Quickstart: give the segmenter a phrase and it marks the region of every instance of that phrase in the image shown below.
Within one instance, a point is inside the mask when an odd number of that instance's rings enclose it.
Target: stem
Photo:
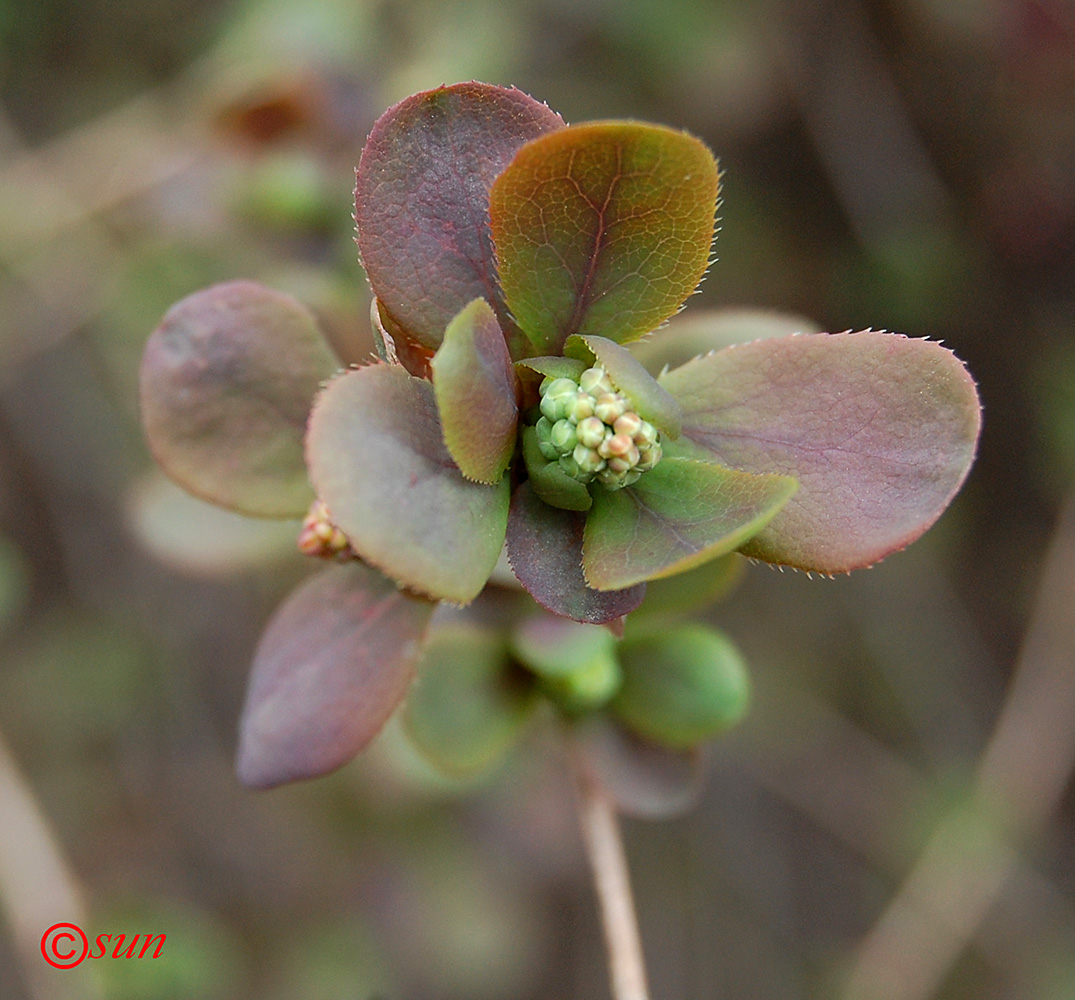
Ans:
[[[615,808],[611,798],[575,763],[578,810],[582,834],[588,859],[593,872],[605,939],[613,1000],[649,1000],[643,953],[630,884],[627,862]]]

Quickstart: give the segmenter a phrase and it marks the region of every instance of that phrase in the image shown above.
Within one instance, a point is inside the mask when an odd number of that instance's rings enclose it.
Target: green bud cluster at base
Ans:
[[[541,453],[549,462],[556,461],[567,476],[585,484],[596,480],[608,489],[617,490],[636,482],[643,472],[650,470],[660,461],[662,451],[657,430],[631,410],[629,401],[615,389],[602,367],[592,367],[582,372],[577,383],[572,379],[547,377],[540,386],[540,417],[535,428]]]

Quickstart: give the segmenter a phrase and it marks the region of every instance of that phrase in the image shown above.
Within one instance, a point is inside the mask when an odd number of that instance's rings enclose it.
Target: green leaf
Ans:
[[[446,446],[462,473],[469,479],[488,484],[496,483],[506,470],[514,450],[516,438],[518,380],[502,333],[491,307],[482,299],[474,299],[450,322],[432,363],[433,385]]]
[[[573,126],[526,143],[493,185],[490,194],[490,218],[504,295],[514,318],[540,353],[557,354],[570,334],[598,334],[620,343],[639,338],[673,315],[698,284],[707,267],[713,235],[718,183],[717,165],[708,149],[692,136],[667,128],[630,122],[601,122]]]
[[[247,787],[266,788],[327,773],[346,763],[373,739],[404,696],[414,672],[421,645],[434,605],[399,590],[395,583],[367,565],[355,561],[323,571],[308,580],[285,601],[272,618],[256,652],[240,726],[238,775]]]
[[[651,336],[630,344],[630,352],[651,374],[658,375],[663,369],[682,365],[698,356],[737,344],[797,333],[817,333],[821,330],[813,321],[801,316],[762,309],[735,308],[698,310],[692,308],[672,318],[667,326],[657,331]]]
[[[525,427],[522,436],[524,462],[529,476],[529,482],[534,492],[547,504],[567,510],[578,511],[588,510],[592,504],[590,493],[585,485],[565,473],[556,462],[549,461],[540,452],[536,430],[532,427]]]
[[[682,411],[676,401],[626,348],[604,337],[592,336],[579,336],[568,341],[565,348],[569,355],[575,356],[580,347],[588,352],[606,372],[614,386],[631,401],[636,413],[674,441],[680,436],[682,421]]]
[[[579,377],[587,367],[586,363],[575,359],[562,356],[540,356],[527,358],[516,363],[518,367],[530,369],[542,375],[554,378],[569,378],[577,382]]]
[[[527,618],[514,629],[511,636],[511,648],[514,655],[531,670],[542,678],[544,690],[567,711],[591,710],[604,704],[614,695],[620,686],[621,674],[616,655],[616,640],[608,629],[602,626],[584,624],[555,615],[539,614]]]
[[[347,373],[331,382],[316,400],[307,438],[307,457],[312,481],[335,521],[362,557],[409,588],[439,599],[466,604],[482,590],[495,565],[504,541],[509,499],[507,476],[495,487],[466,481],[445,448],[432,385],[398,368],[377,364]]]
[[[602,714],[591,714],[580,719],[569,730],[572,746],[585,773],[611,796],[620,811],[628,815],[647,819],[668,818],[683,814],[694,804],[701,790],[702,782],[701,760],[697,750],[675,750],[653,742],[628,731],[615,720]]]
[[[504,638],[495,630],[468,623],[454,623],[436,627],[427,642],[417,678],[403,707],[402,721],[409,738],[431,764],[450,775],[461,776],[477,773],[496,762],[518,738],[535,705],[535,686],[520,669],[512,666]]]
[[[311,404],[321,382],[340,367],[311,314],[295,299],[253,282],[233,281],[198,291],[172,307],[149,339],[142,361],[140,390],[142,419],[151,452],[172,480],[200,498],[241,513],[272,517],[302,517],[313,498],[303,459],[303,437]]]
[[[580,513],[550,506],[541,501],[528,482],[520,485],[513,494],[508,524],[507,547],[509,562],[520,583],[541,606],[556,614],[589,624],[604,624],[616,621],[639,606],[645,594],[645,585],[601,592],[587,586],[582,570],[582,543],[585,520]]]
[[[523,142],[564,126],[561,118],[545,106],[517,90],[476,83],[462,83],[413,95],[386,111],[372,128],[356,172],[356,219],[360,257],[381,306],[402,329],[425,347],[436,348],[450,319],[477,296],[489,300],[508,336],[514,328],[506,311],[496,278],[487,220],[489,188]]]
[[[742,551],[760,559],[828,573],[842,572],[871,564],[917,539],[938,517],[961,486],[973,459],[981,419],[975,385],[961,362],[941,344],[871,331],[858,333],[789,337],[753,342],[695,360],[662,376],[660,381],[679,401],[684,411],[684,435],[674,446],[679,453],[703,456],[748,472],[774,472],[795,476],[802,484],[799,493]]]
[[[750,475],[710,463],[666,456],[632,486],[619,491],[593,490],[594,505],[587,517],[583,548],[583,569],[590,585],[601,590],[620,588],[681,572],[737,549],[766,525],[797,489],[794,478],[776,475]]]
[[[636,733],[671,748],[686,749],[719,734],[741,719],[749,706],[750,686],[746,665],[737,648],[722,633],[701,624],[690,624],[623,640],[619,652],[624,680],[612,703],[611,710]]]

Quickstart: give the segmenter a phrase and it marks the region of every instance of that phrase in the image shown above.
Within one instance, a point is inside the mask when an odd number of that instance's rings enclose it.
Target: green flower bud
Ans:
[[[589,473],[595,473],[605,468],[606,464],[605,460],[594,450],[585,446],[580,442],[575,448],[572,454],[575,461],[581,471]]]
[[[639,448],[639,458],[636,464],[636,468],[641,472],[648,471],[655,467],[662,457],[662,450],[659,443],[655,443],[645,449]]]
[[[616,419],[613,425],[614,432],[617,434],[623,434],[633,439],[640,430],[642,426],[643,422],[637,414],[629,410]]]
[[[593,396],[586,392],[580,392],[574,398],[568,410],[568,418],[577,423],[593,415],[594,411],[595,400]]]
[[[594,412],[597,417],[610,426],[627,411],[627,405],[624,398],[614,393],[606,393],[596,397]]]
[[[589,448],[596,448],[603,442],[606,432],[606,426],[596,417],[588,417],[579,423],[576,430],[578,441]]]
[[[550,445],[555,449],[557,455],[572,451],[577,443],[576,427],[567,419],[563,419],[556,422],[552,427],[549,438]]]
[[[616,457],[625,457],[630,450],[634,446],[632,440],[627,435],[617,434],[611,434],[604,439],[598,449],[599,454],[603,457],[607,458]]]
[[[577,394],[578,386],[573,380],[566,378],[559,378],[552,381],[546,389],[541,399],[540,408],[543,415],[553,422],[564,418],[567,414],[567,408]]]
[[[634,436],[635,443],[639,445],[640,449],[647,445],[655,444],[657,441],[658,434],[653,425],[646,421],[642,421],[639,429]]]
[[[615,391],[604,369],[600,367],[592,367],[582,373],[579,380],[579,384],[583,391],[595,396]]]
[[[561,455],[558,460],[560,468],[566,475],[583,482],[587,482],[591,478],[589,474],[583,474],[583,473],[574,457],[573,453]]]
[[[661,458],[657,429],[629,408],[628,400],[616,391],[603,368],[595,366],[584,371],[576,384],[572,379],[546,377],[541,384],[540,418],[535,426],[537,443],[541,454],[547,461],[558,461],[565,474],[584,484],[596,478],[609,489],[618,489],[637,481],[640,474],[653,468]]]

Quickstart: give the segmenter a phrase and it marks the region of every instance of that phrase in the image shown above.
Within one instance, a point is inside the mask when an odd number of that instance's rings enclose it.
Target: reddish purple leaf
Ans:
[[[434,604],[399,589],[396,584],[372,568],[356,561],[326,570],[305,582],[275,613],[257,649],[241,721],[237,775],[250,788],[268,788],[288,782],[324,775],[349,761],[374,738],[403,697],[411,681]]]
[[[856,333],[793,336],[756,341],[698,358],[662,376],[659,381],[678,400],[684,411],[683,436],[672,446],[676,453],[709,458],[735,469],[755,473],[785,473],[798,479],[801,487],[784,508],[740,551],[764,560],[831,574],[869,565],[915,540],[935,521],[961,486],[973,459],[981,421],[976,386],[960,361],[941,344],[873,331]]]
[[[462,83],[417,94],[388,109],[375,125],[364,148],[356,176],[356,216],[359,252],[372,288],[391,319],[426,347],[437,348],[448,322],[470,301],[481,296],[492,304],[503,329],[510,335],[514,331],[498,286],[488,228],[488,195],[492,183],[524,142],[564,126],[560,116],[518,90],[477,83]]]
[[[604,624],[616,620],[638,607],[645,595],[645,583],[619,590],[597,591],[587,587],[582,569],[582,542],[586,516],[578,512],[552,507],[540,500],[526,482],[514,492],[509,513],[507,539],[509,561],[517,578],[538,603],[553,613],[589,624]]]
[[[303,439],[308,413],[321,382],[340,366],[309,311],[292,297],[253,282],[235,280],[195,292],[172,307],[148,341],[141,366],[141,410],[147,438],[155,458],[169,476],[188,491],[219,506],[258,516],[302,517],[313,498],[303,459]]]
[[[409,375],[402,368],[378,363],[338,376],[319,395],[310,418],[307,439],[307,457],[312,483],[338,526],[361,557],[409,587],[429,596],[464,604],[474,599],[485,585],[503,548],[511,488],[507,475],[496,485],[483,485],[465,479],[446,448],[431,383]]]

